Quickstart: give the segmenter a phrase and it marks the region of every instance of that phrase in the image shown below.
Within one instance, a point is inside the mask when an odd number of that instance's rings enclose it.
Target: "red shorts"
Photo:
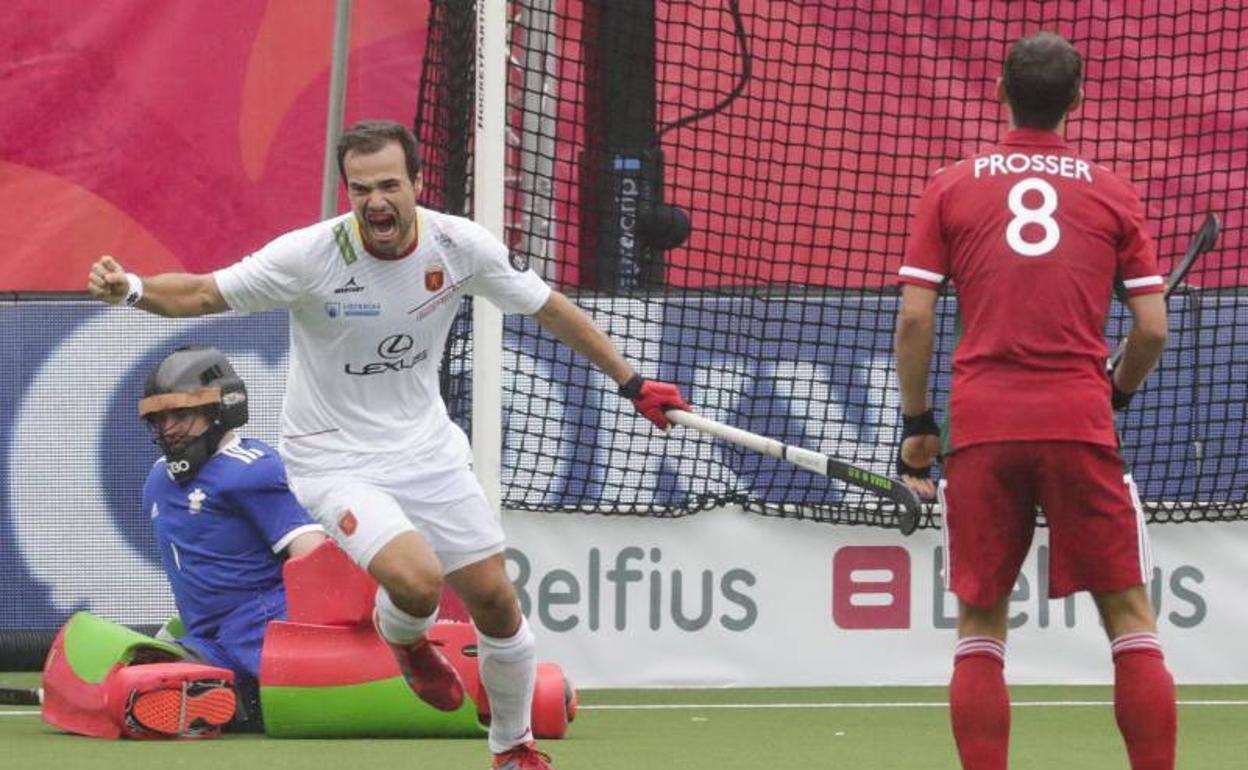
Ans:
[[[1151,552],[1135,485],[1115,448],[1081,442],[1039,441],[977,444],[957,451],[944,460],[939,495],[944,515],[945,559],[944,569],[946,586],[968,605],[990,606],[1012,590],[1034,536],[1037,506],[1044,511],[1050,530],[1049,569],[1049,597],[1058,598],[1077,591],[1114,592],[1145,583],[1151,572]]]

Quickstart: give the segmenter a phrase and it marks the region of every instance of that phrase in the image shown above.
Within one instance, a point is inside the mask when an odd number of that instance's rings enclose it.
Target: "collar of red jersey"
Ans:
[[[1055,132],[1048,130],[1026,127],[1009,130],[1000,144],[1007,145],[1025,145],[1038,146],[1065,147],[1066,143],[1063,137]]]

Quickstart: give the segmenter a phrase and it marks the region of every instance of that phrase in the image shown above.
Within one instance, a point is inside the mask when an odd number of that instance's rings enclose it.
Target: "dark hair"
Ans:
[[[1082,80],[1082,59],[1072,45],[1061,36],[1051,32],[1041,32],[1018,40],[1011,46],[1004,65],[1003,77],[1006,94],[1016,126],[1050,130],[1056,127],[1078,95]]]
[[[404,152],[406,170],[410,181],[414,181],[421,171],[418,142],[412,133],[404,126],[396,122],[388,120],[363,120],[352,125],[339,138],[336,149],[340,178],[346,179],[344,160],[348,152],[371,154],[379,151],[392,142],[398,143]]]

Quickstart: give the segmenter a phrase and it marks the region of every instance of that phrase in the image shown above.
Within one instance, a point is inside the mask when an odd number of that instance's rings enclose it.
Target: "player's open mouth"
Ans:
[[[366,219],[369,231],[376,237],[380,239],[387,239],[397,234],[397,219],[392,213],[386,212],[368,212]]]

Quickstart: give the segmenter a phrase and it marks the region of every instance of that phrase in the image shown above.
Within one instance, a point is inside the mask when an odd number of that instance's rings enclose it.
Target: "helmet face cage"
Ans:
[[[220,424],[220,408],[209,405],[195,407],[180,407],[152,412],[143,417],[153,442],[167,455],[175,452],[180,447],[185,445],[189,439],[194,439]],[[166,430],[162,417],[172,412],[191,412],[197,412],[207,417],[207,425],[199,434],[191,435],[186,423],[181,422]]]
[[[173,351],[148,377],[139,406],[139,415],[146,420],[153,435],[153,441],[164,451],[169,471],[179,483],[187,483],[216,450],[224,433],[247,422],[248,414],[246,386],[221,351],[208,347],[184,347]],[[208,429],[188,441],[182,432],[165,433],[161,428],[159,416],[170,410],[202,409],[209,418]]]

